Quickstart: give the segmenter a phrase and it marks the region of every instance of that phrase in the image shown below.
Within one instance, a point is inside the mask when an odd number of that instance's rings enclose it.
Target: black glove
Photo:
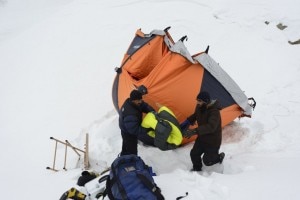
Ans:
[[[189,139],[191,137],[194,135],[197,135],[197,129],[196,128],[194,129],[188,129],[182,132],[182,136]]]

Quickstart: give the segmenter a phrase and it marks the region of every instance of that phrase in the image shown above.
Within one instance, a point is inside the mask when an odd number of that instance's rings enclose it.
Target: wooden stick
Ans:
[[[85,149],[84,160],[84,168],[87,170],[89,167],[89,136],[87,132],[86,137]]]
[[[84,151],[80,149],[73,146],[68,142],[68,144],[66,145],[70,146],[75,152],[75,148],[78,152],[79,151],[83,153],[84,153]],[[52,139],[60,143],[65,144],[67,143],[65,142],[64,142],[52,137],[49,138]]]
[[[66,170],[66,166],[67,152],[67,147],[68,147],[66,143],[65,146],[65,154],[64,161],[64,165],[63,169]]]
[[[53,167],[52,168],[50,167],[46,167],[46,169],[56,171],[56,172],[59,171],[55,169],[56,153],[57,151],[57,142],[56,140],[55,147],[54,158],[53,163]]]
[[[57,141],[55,144],[55,149],[54,158],[53,165],[53,169],[55,169],[56,156],[57,150]]]
[[[65,150],[64,165],[63,169],[66,170],[67,154],[67,148],[68,146],[72,148],[79,157],[79,161],[81,156],[79,152],[82,152],[84,155],[84,165],[85,169],[88,169],[89,165],[88,156],[88,135],[87,133],[86,138],[85,151],[82,150],[73,146],[68,140],[64,140],[66,141],[64,142],[53,137],[51,137],[49,138],[55,141],[55,150],[54,154],[53,167],[47,167],[45,168],[51,170],[56,171],[56,172],[60,170],[55,169],[56,156],[57,152],[57,147],[58,143],[65,145]]]
[[[77,151],[77,150],[83,153],[86,153],[84,151],[77,148],[70,144],[68,140],[65,140],[67,145],[72,148],[79,157],[80,157],[80,155]]]

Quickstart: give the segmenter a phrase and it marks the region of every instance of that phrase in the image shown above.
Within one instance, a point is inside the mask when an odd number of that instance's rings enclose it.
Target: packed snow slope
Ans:
[[[154,29],[163,29],[171,25],[170,32],[175,41],[187,34],[189,40],[184,42],[192,55],[202,51],[210,44],[210,54],[239,85],[248,97],[254,97],[258,104],[251,119],[246,118],[238,119],[223,129],[222,151],[226,153],[224,161],[224,174],[208,173],[199,174],[190,172],[191,164],[189,153],[192,143],[172,151],[163,152],[155,148],[139,145],[139,154],[147,164],[151,165],[157,174],[156,181],[161,188],[166,199],[173,199],[188,192],[186,199],[201,200],[218,200],[299,199],[300,134],[299,130],[300,114],[300,46],[300,16],[299,12],[300,2],[296,0],[280,0],[275,2],[266,0],[214,0],[210,1],[198,0],[147,0],[143,1],[131,0],[0,0],[0,150],[1,168],[0,173],[1,199],[41,199],[48,200],[59,199],[62,193],[75,185],[82,170],[82,162],[72,150],[68,151],[67,171],[62,170],[64,163],[64,146],[58,145],[56,165],[59,172],[46,170],[47,165],[52,167],[55,142],[49,139],[51,136],[63,140],[67,139],[75,146],[84,148],[85,134],[89,132],[90,146],[90,161],[92,169],[100,171],[110,165],[121,149],[121,139],[118,124],[118,116],[112,104],[111,92],[112,83],[115,75],[114,68],[119,66],[136,30],[140,28],[146,33]]]

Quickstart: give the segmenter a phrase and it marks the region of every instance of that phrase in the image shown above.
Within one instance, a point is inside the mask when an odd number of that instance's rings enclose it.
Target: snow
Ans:
[[[47,165],[52,168],[55,142],[48,138],[52,137],[62,140],[69,140],[71,144],[79,148],[84,148],[85,134],[89,133],[90,146],[89,146],[92,169],[100,171],[109,166],[121,149],[121,140],[117,114],[112,104],[111,89],[115,74],[114,68],[119,66],[125,52],[134,36],[136,29],[141,28],[146,33],[154,29],[163,29],[171,25],[170,33],[176,41],[186,34],[188,39],[185,44],[192,55],[202,51],[210,44],[210,54],[237,83],[245,92],[248,97],[254,97],[257,102],[252,118],[237,119],[223,130],[223,142],[221,148],[226,154],[224,161],[224,174],[203,172],[201,175],[190,171],[191,165],[189,154],[192,143],[172,151],[163,152],[155,148],[139,145],[139,154],[147,164],[151,165],[157,174],[155,179],[167,200],[189,193],[185,199],[209,200],[268,199],[299,199],[300,134],[298,128],[300,120],[300,45],[291,45],[287,42],[300,40],[300,27],[299,0],[279,0],[275,2],[266,0],[213,0],[208,2],[203,0],[147,0],[143,1],[125,0],[38,0],[0,0],[0,150],[1,168],[0,173],[1,199],[59,199],[62,193],[74,186],[82,170],[82,159],[77,164],[78,156],[72,151],[68,150],[67,171],[63,170],[64,146],[58,145],[56,167],[60,172],[46,170]],[[276,27],[279,22],[288,27],[281,31]]]

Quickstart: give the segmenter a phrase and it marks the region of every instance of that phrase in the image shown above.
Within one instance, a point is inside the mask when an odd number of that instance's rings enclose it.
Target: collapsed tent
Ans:
[[[126,53],[123,59],[120,67],[115,69],[117,73],[113,84],[112,93],[113,102],[116,110],[118,111],[133,89],[138,89],[147,94],[142,97],[148,103],[156,110],[164,106],[168,107],[175,115],[179,123],[183,122],[185,119],[193,113],[196,105],[196,96],[201,91],[205,91],[209,92],[212,99],[217,99],[222,107],[221,113],[222,123],[223,127],[237,118],[246,116],[251,118],[252,110],[255,106],[255,101],[250,103],[248,98],[236,83],[232,79],[208,54],[208,49],[204,52],[192,55],[188,51],[183,42],[186,36],[182,37],[178,42],[174,42],[168,31],[169,27],[164,30],[154,30],[148,34],[143,33],[140,29],[136,31],[135,36]],[[183,138],[182,144],[195,140],[195,136],[189,139]]]

